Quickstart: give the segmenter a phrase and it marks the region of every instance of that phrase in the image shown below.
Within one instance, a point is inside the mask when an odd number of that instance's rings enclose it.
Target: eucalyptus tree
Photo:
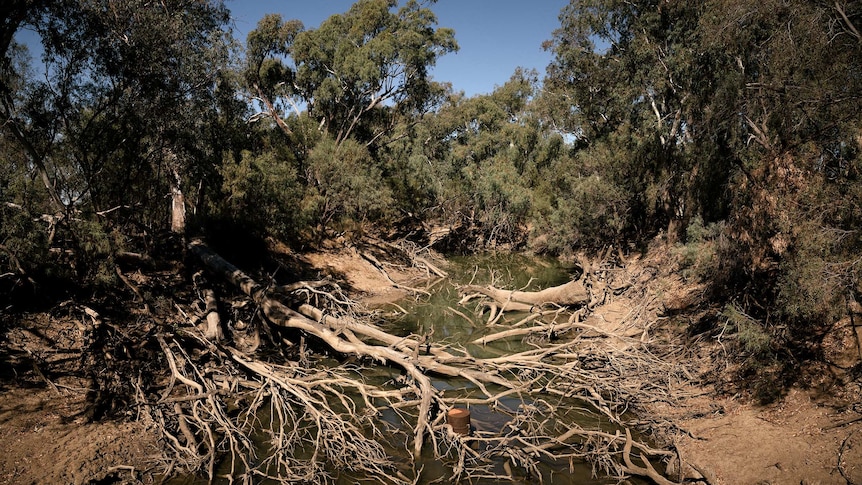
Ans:
[[[274,119],[281,119],[272,100],[277,97],[292,105],[296,114],[300,114],[300,103],[306,108],[305,114],[313,119],[340,144],[351,136],[379,109],[425,109],[431,97],[428,68],[435,64],[438,57],[457,48],[452,29],[434,28],[436,18],[432,11],[415,0],[411,0],[396,11],[397,2],[393,0],[359,0],[345,13],[331,16],[315,29],[305,30],[299,21],[283,22],[278,15],[268,15],[261,20],[256,30],[249,34],[246,77]],[[381,132],[371,131],[358,137],[363,142],[372,142]]]
[[[641,237],[652,237],[663,226],[673,242],[691,220],[691,243],[705,254],[716,254],[700,270],[720,300],[737,299],[769,343],[760,349],[790,349],[797,356],[812,355],[826,327],[840,315],[843,300],[860,298],[859,233],[859,167],[862,90],[860,71],[862,9],[854,2],[761,1],[715,0],[693,3],[651,1],[585,0],[571,2],[561,15],[562,25],[547,46],[556,54],[545,81],[550,118],[577,139],[580,160],[626,195],[630,211],[626,226],[643,230]]]
[[[692,164],[690,145],[696,127],[691,124],[698,84],[709,80],[710,71],[701,71],[697,51],[697,26],[700,4],[684,2],[589,0],[571,2],[561,13],[561,26],[547,46],[555,55],[545,81],[553,117],[561,128],[572,134],[581,145],[594,149],[602,145],[610,145],[615,156],[603,161],[606,176],[630,195],[632,211],[630,227],[663,225],[674,240],[698,202],[688,188],[697,173]]]
[[[25,26],[38,34],[44,51],[40,64],[26,83],[11,84],[4,73],[2,109],[4,141],[9,150],[20,150],[27,155],[26,166],[41,179],[46,205],[31,209],[46,215],[57,235],[54,245],[71,247],[85,262],[76,267],[93,269],[110,259],[110,253],[132,233],[157,234],[169,224],[169,212],[174,212],[173,228],[182,231],[185,210],[191,203],[183,197],[186,188],[200,186],[200,180],[188,180],[196,168],[220,160],[218,140],[207,128],[218,115],[218,79],[226,64],[230,40],[227,29],[228,12],[222,3],[179,0],[154,3],[143,1],[58,1],[16,2],[19,22],[5,21],[3,38]],[[7,194],[8,199],[29,198],[29,194]]]
[[[249,159],[264,157],[276,164],[287,164],[292,172],[289,184],[299,190],[299,200],[285,196],[273,213],[300,219],[317,227],[318,234],[334,223],[361,223],[391,213],[392,197],[386,182],[386,162],[380,159],[380,151],[393,137],[404,136],[412,123],[440,101],[440,89],[430,78],[428,71],[440,56],[457,49],[452,29],[436,28],[436,17],[426,4],[411,0],[400,7],[395,0],[359,0],[345,13],[331,16],[314,29],[306,29],[298,20],[285,21],[277,14],[266,15],[248,36],[242,76],[246,90],[258,112],[249,119],[258,123],[268,119],[280,136],[263,128],[260,135],[270,140],[245,156]],[[229,185],[235,187],[243,184],[229,160],[225,165]],[[281,143],[288,145],[290,154],[274,147]],[[243,192],[243,197],[261,199],[253,192]],[[256,177],[267,178],[265,171],[255,170]]]
[[[526,242],[530,224],[535,214],[534,199],[548,194],[537,194],[537,190],[545,187],[546,170],[565,150],[564,139],[534,111],[534,99],[539,89],[537,72],[517,69],[508,81],[490,93],[467,98],[461,93],[452,93],[440,108],[425,118],[414,130],[412,138],[392,145],[393,157],[400,159],[404,170],[412,175],[411,180],[403,180],[397,187],[406,200],[411,195],[414,203],[407,206],[412,213],[421,212],[428,224],[456,229],[450,241],[462,249],[502,245],[518,248]]]
[[[842,315],[846,299],[859,300],[861,269],[857,262],[860,249],[859,186],[862,119],[862,70],[859,63],[862,50],[859,28],[862,23],[862,8],[855,2],[764,1],[753,4],[731,0],[710,3],[710,11],[701,18],[704,49],[711,56],[718,75],[714,96],[706,102],[701,126],[713,134],[719,152],[732,163],[733,178],[729,179],[729,223],[732,240],[719,255],[724,261],[722,271],[715,271],[718,291],[748,293],[757,304],[744,308],[764,322],[776,318],[794,325],[789,335],[764,323],[771,335],[792,341],[819,340],[825,327]],[[807,342],[799,351],[810,352]]]

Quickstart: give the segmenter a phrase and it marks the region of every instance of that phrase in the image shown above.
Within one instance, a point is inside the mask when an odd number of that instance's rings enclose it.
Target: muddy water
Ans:
[[[509,289],[536,290],[565,283],[578,276],[576,268],[564,265],[554,259],[529,257],[518,255],[486,254],[488,255],[449,258],[449,278],[430,285],[431,297],[409,298],[396,303],[400,308],[380,324],[388,331],[399,335],[430,334],[432,341],[461,347],[473,357],[488,358],[524,351],[534,347],[518,338],[496,341],[483,346],[468,343],[487,334],[502,330],[499,326],[492,330],[487,327],[488,312],[480,312],[475,303],[457,304],[461,297],[457,286],[469,284],[491,284]],[[561,485],[618,483],[618,480],[603,480],[594,477],[591,465],[577,462],[555,463],[544,462],[541,466],[542,483]],[[511,419],[511,414],[484,406],[471,406],[471,422],[476,433],[499,433]],[[587,409],[580,412],[570,410],[564,415],[553,416],[558,422],[575,423],[587,429],[601,428],[613,433],[613,426]],[[431,457],[429,452],[424,462],[419,465],[424,469],[420,483],[447,482],[451,475],[447,466]],[[437,380],[433,384],[447,396],[478,396],[475,386],[468,381],[452,379]],[[505,483],[540,483],[539,478],[526,476],[513,467],[514,480]],[[513,411],[523,404],[518,398],[503,399],[500,407]],[[498,480],[472,480],[463,483],[485,484],[499,483]],[[501,323],[518,321],[523,315],[512,314]],[[494,468],[496,473],[505,474],[502,459]],[[629,480],[632,484],[645,483],[638,480]],[[387,310],[393,310],[395,306],[383,306]]]
[[[499,341],[484,347],[466,344],[491,332],[486,327],[487,314],[481,315],[474,314],[475,304],[458,305],[459,297],[457,286],[471,284],[483,285],[490,284],[510,289],[536,290],[565,283],[572,278],[574,269],[564,266],[554,259],[528,257],[519,255],[488,254],[484,255],[451,257],[448,266],[449,277],[431,286],[432,295],[418,300],[410,298],[397,304],[407,310],[406,314],[396,315],[383,324],[389,330],[398,334],[424,334],[433,330],[432,341],[465,346],[473,357],[492,357],[528,349],[520,340]]]
[[[428,284],[431,296],[413,297],[377,308],[383,316],[378,325],[395,335],[430,334],[433,342],[462,348],[475,357],[488,358],[523,351],[532,347],[518,338],[498,341],[482,346],[467,343],[491,332],[485,323],[489,315],[480,313],[473,303],[459,305],[458,285],[491,284],[507,288],[534,290],[562,284],[577,276],[574,268],[565,266],[555,260],[512,255],[481,255],[450,258],[447,268],[450,277]],[[540,483],[559,485],[611,484],[619,481],[595,478],[590,464],[575,461],[562,463],[541,462],[541,478],[526,475],[522,469],[509,467],[514,477],[502,483],[533,484]],[[523,403],[518,398],[502,399],[500,408],[492,409],[487,406],[471,406],[471,423],[476,434],[501,432]],[[381,418],[395,430],[387,450],[406,475],[413,476],[407,442],[412,433],[409,423],[404,423],[394,411],[383,411]],[[414,470],[421,470],[418,484],[451,483],[451,465],[435,458],[430,446],[426,446],[424,455]],[[547,418],[568,427],[570,423],[576,423],[586,429],[602,429],[613,432],[614,427],[596,413],[573,407],[566,411]],[[432,383],[448,397],[480,396],[472,382],[456,379],[434,379]],[[398,370],[378,367],[362,369],[362,378],[371,384],[390,383],[399,377]],[[337,484],[365,483],[361,477],[339,476]],[[501,483],[498,479],[473,479],[460,482],[475,484]],[[504,460],[500,459],[492,467],[494,473],[505,475]],[[170,483],[205,483],[186,477]],[[518,321],[518,315],[509,315],[508,322]],[[268,422],[270,417],[261,415],[260,422]],[[477,452],[483,452],[483,445],[474,445]],[[636,484],[646,483],[630,478],[629,483]],[[261,442],[261,454],[266,452]],[[334,477],[340,474],[332,470]]]

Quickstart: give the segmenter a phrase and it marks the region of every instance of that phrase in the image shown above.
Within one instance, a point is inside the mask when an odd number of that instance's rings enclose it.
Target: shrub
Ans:
[[[310,152],[305,173],[307,185],[301,206],[303,210],[321,233],[328,229],[345,230],[360,228],[364,222],[381,222],[391,215],[393,208],[393,199],[391,191],[384,182],[381,171],[375,164],[370,154],[365,146],[351,139],[345,140],[339,144],[329,138],[323,138]]]
[[[578,247],[601,247],[618,241],[628,222],[628,203],[623,191],[611,182],[597,174],[583,177],[567,176],[567,184],[560,187],[555,200],[545,222],[534,236],[546,235],[547,249],[552,253],[560,254],[569,252]]]
[[[293,163],[286,157],[273,150],[258,155],[249,151],[243,151],[238,162],[228,159],[222,164],[221,173],[223,180],[222,189],[226,196],[226,201],[222,210],[226,212],[225,218],[260,232],[289,240],[295,240],[298,232],[304,225],[301,211],[297,210],[300,200],[301,189]]]
[[[716,255],[717,251],[717,239],[722,237],[725,227],[723,223],[712,223],[705,225],[701,216],[695,216],[691,221],[686,229],[686,236],[685,243],[678,243],[673,251],[679,261],[683,277],[693,279],[706,280],[714,275],[718,269],[719,261]]]
[[[759,322],[742,311],[737,304],[730,303],[725,306],[722,312],[722,317],[724,317],[728,325],[736,330],[736,337],[741,345],[743,350],[751,356],[759,357],[765,355],[770,349],[771,339],[768,333]]]

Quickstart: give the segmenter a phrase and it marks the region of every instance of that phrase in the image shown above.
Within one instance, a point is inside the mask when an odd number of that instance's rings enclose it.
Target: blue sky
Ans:
[[[551,59],[551,55],[541,49],[542,42],[551,38],[553,30],[559,27],[558,15],[569,0],[440,0],[431,6],[438,18],[438,26],[452,28],[460,47],[459,52],[448,54],[440,59],[432,73],[436,81],[451,82],[455,91],[464,91],[467,96],[490,93],[497,86],[504,84],[518,67],[533,68],[542,76]],[[315,28],[330,15],[346,12],[354,2],[350,0],[228,0],[226,4],[233,14],[237,38],[244,42],[247,33],[254,28],[258,20],[268,13],[279,13],[286,19],[300,19],[307,29]]]

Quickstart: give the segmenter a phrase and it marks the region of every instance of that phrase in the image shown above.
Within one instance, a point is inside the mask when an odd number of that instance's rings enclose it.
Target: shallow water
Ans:
[[[477,345],[468,343],[502,328],[487,329],[488,314],[479,312],[475,302],[458,305],[461,296],[457,287],[468,284],[481,285],[493,284],[498,287],[530,291],[563,284],[578,276],[576,268],[562,264],[556,259],[507,254],[484,254],[480,255],[450,257],[446,269],[449,275],[448,279],[431,287],[431,297],[409,298],[397,303],[407,312],[381,323],[388,331],[401,335],[432,333],[432,341],[462,347],[471,355],[478,358],[490,358],[527,350],[533,347],[517,338],[496,341],[486,345]],[[591,466],[585,463],[572,463],[554,464],[545,462],[542,467],[543,483],[558,485],[574,485],[618,483],[617,480],[594,479]],[[470,406],[472,427],[478,432],[498,433],[512,419],[509,414],[483,406]],[[585,429],[614,429],[596,414],[570,412],[566,415],[553,417],[559,422],[576,422]],[[476,394],[474,385],[466,380],[450,379],[434,381],[436,387],[444,391],[447,396]],[[429,483],[436,479],[446,479],[450,475],[447,467],[430,457],[420,465],[425,469],[420,483]],[[503,406],[515,413],[522,401],[518,397],[500,400]],[[519,477],[515,470],[516,480],[506,483],[538,483],[537,477]],[[516,321],[526,315],[513,313],[507,315],[498,325]],[[468,483],[481,484],[499,483],[498,480],[476,480]],[[495,470],[503,474],[502,459]]]
[[[397,304],[408,310],[407,314],[392,319],[384,323],[389,328],[400,333],[408,332],[423,333],[433,328],[435,340],[450,339],[458,343],[463,343],[480,337],[484,326],[483,319],[470,313],[473,305],[459,306],[458,286],[470,284],[481,285],[493,284],[501,287],[528,290],[535,290],[565,283],[571,279],[574,269],[560,264],[557,260],[545,258],[533,258],[525,256],[488,254],[475,256],[460,256],[449,259],[449,277],[442,281],[431,283],[431,297],[409,298]],[[469,321],[451,309],[459,310],[473,321]]]

